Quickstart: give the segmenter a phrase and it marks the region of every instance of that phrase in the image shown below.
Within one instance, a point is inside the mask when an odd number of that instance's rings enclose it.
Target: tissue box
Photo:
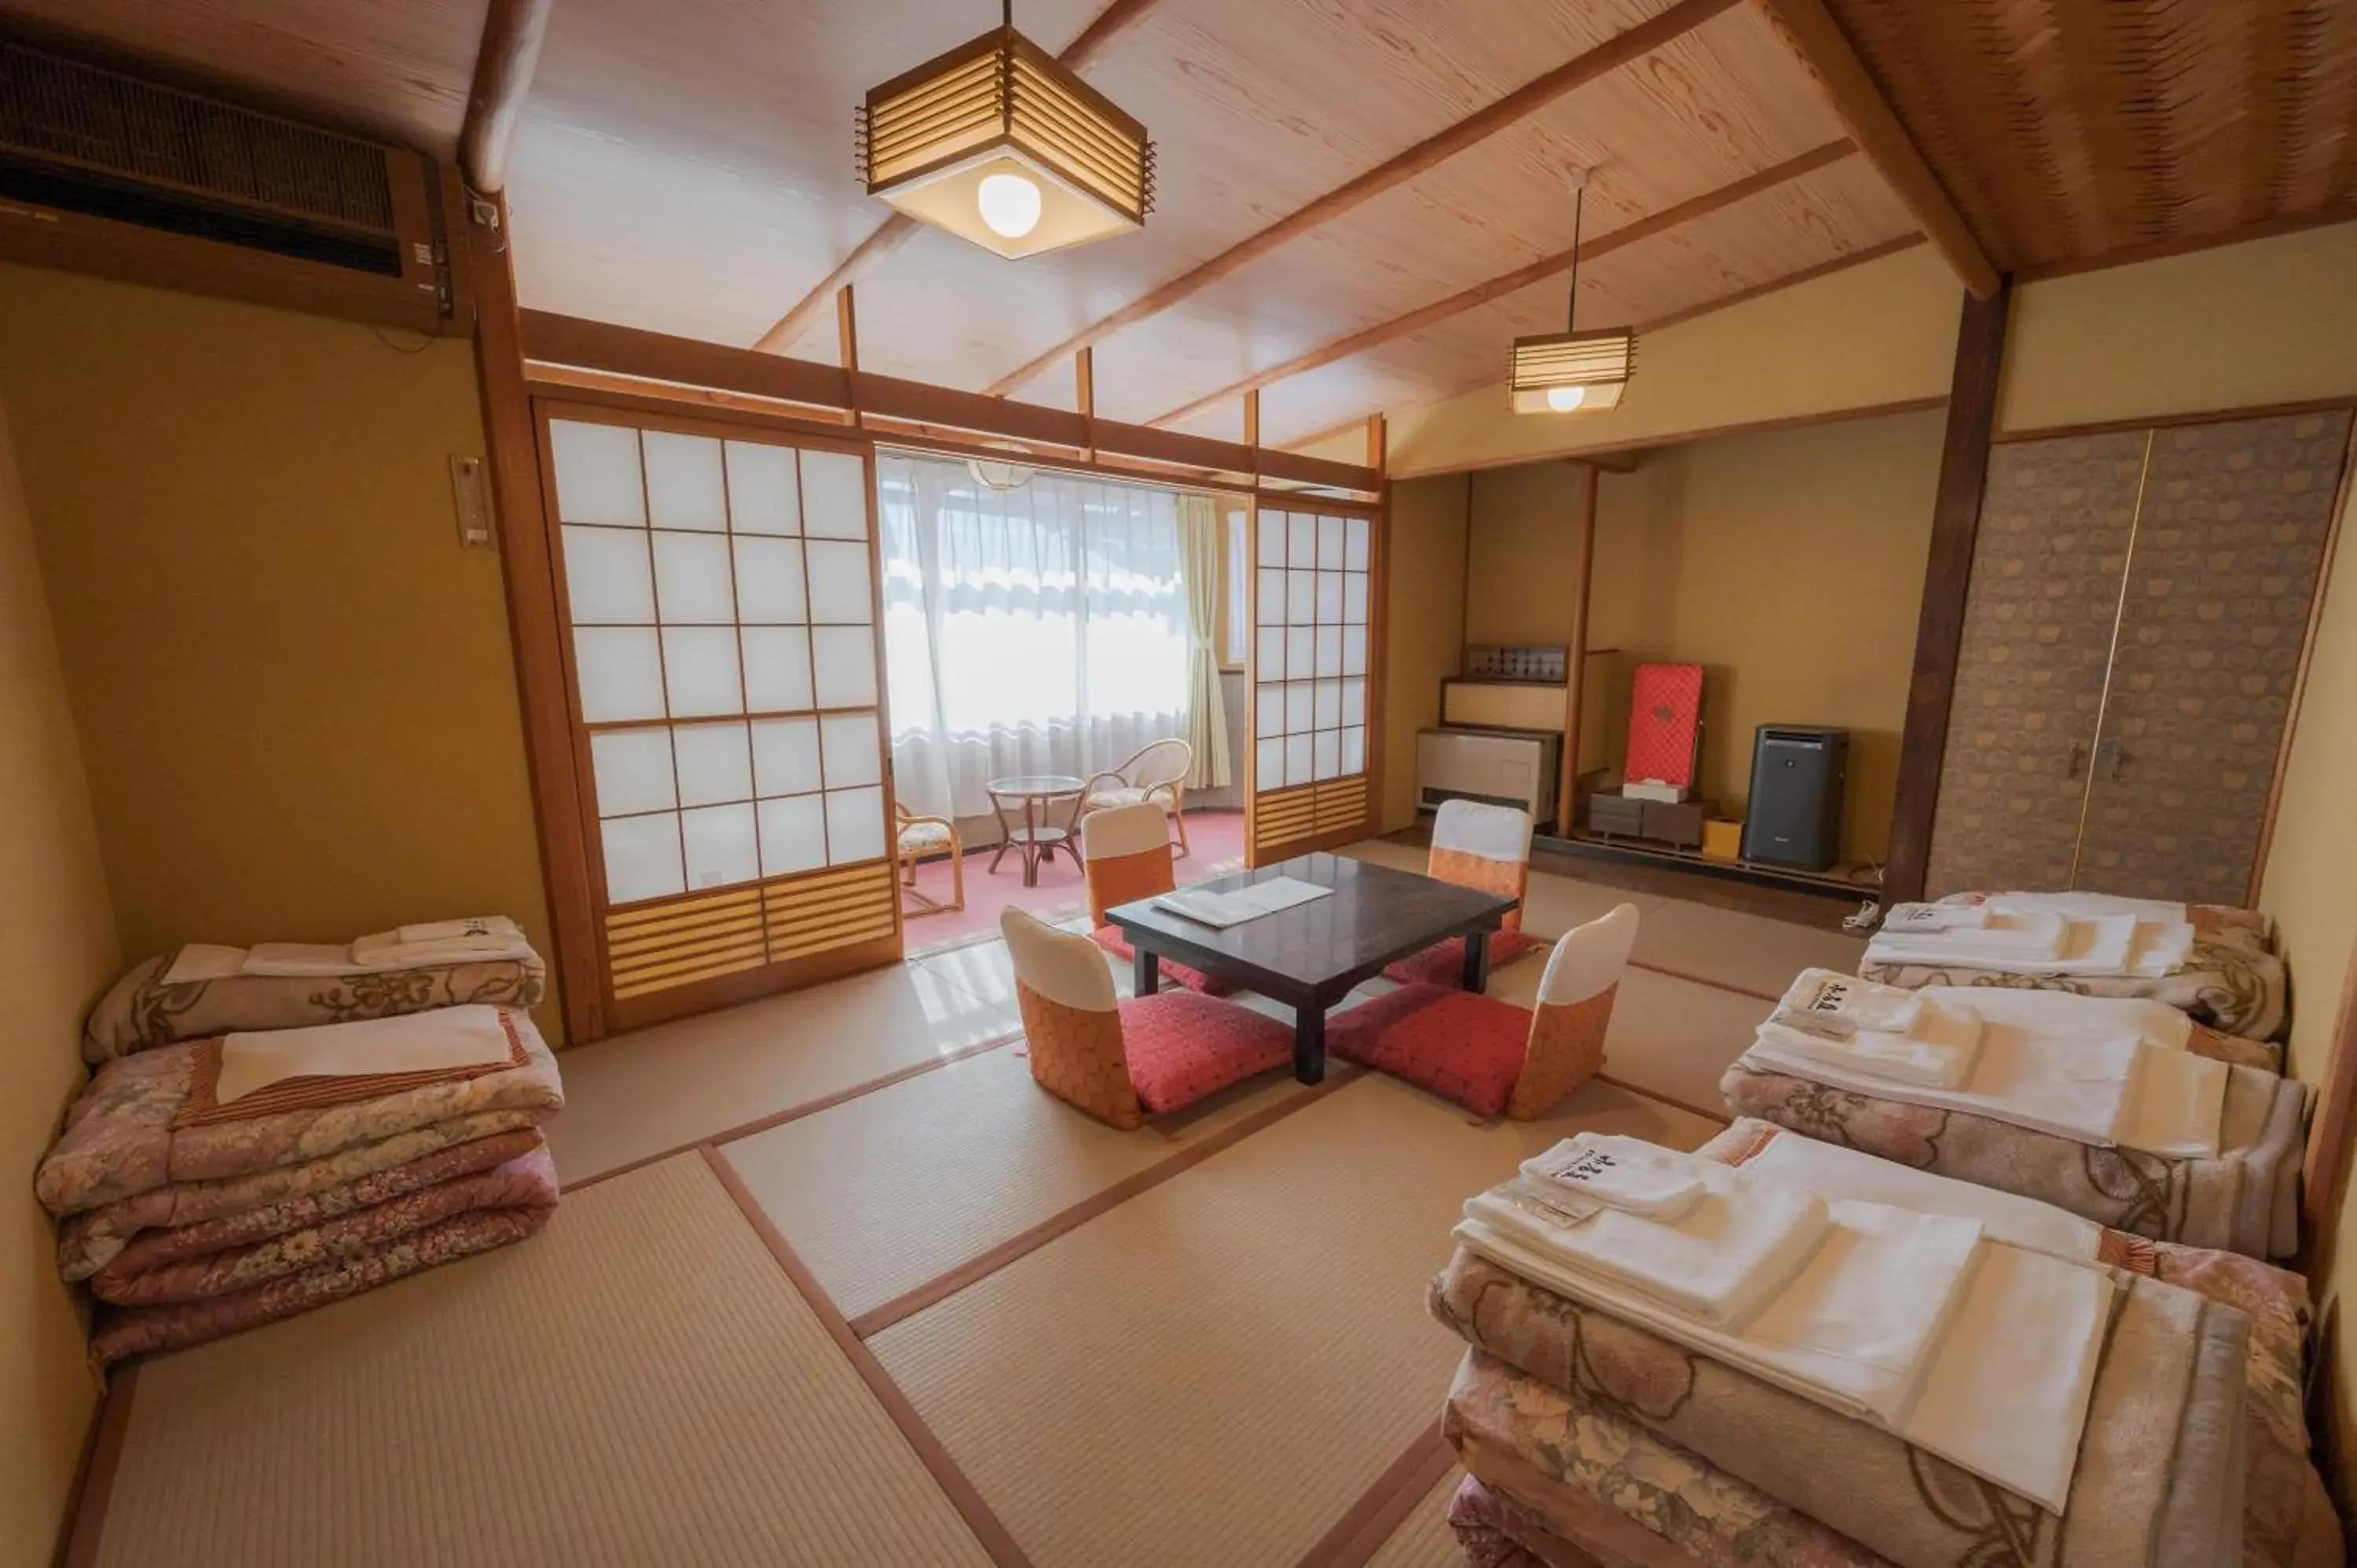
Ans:
[[[1740,819],[1718,819],[1706,822],[1703,828],[1702,854],[1706,857],[1732,862],[1739,859],[1743,823]]]
[[[1641,780],[1625,783],[1620,792],[1625,799],[1674,805],[1684,802],[1688,792],[1685,787],[1657,780]]]

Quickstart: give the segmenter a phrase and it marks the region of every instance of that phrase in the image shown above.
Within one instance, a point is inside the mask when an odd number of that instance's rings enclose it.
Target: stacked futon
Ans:
[[[1860,973],[1866,978],[1910,989],[1937,985],[1975,985],[2066,991],[2099,997],[2140,998],[2164,1003],[2227,1033],[2259,1041],[2274,1039],[2287,1022],[2288,1001],[2284,964],[2269,945],[2267,920],[2256,911],[2219,906],[2174,903],[2093,893],[1967,892],[1928,904],[1895,904],[1869,942]]]
[[[1443,1430],[1473,1480],[1457,1501],[1459,1529],[1476,1563],[1896,1563],[1907,1568],[2226,1568],[2243,1556],[2249,1319],[2244,1312],[2083,1251],[2050,1245],[2039,1229],[1965,1205],[1932,1206],[1886,1190],[1858,1197],[1834,1185],[1608,1135],[1582,1133],[1525,1165],[1517,1177],[1468,1202],[1456,1253],[1433,1288],[1434,1314],[1469,1343],[1448,1402]]]
[[[2285,1258],[2298,1247],[2298,1187],[2310,1095],[2299,1081],[2278,1075],[2257,1043],[2215,1033],[2159,1002],[1990,986],[1930,986],[1912,991],[1813,969],[1798,977],[1721,1082],[1729,1109],[1917,1166],[2048,1202],[2105,1225],[2167,1241]]]
[[[193,1344],[289,1316],[532,1234],[553,1212],[559,1188],[540,1125],[563,1105],[557,1065],[526,1011],[544,995],[545,966],[512,921],[493,918],[411,926],[339,945],[191,946],[139,965],[112,990],[90,1019],[83,1049],[96,1069],[35,1180],[38,1199],[58,1218],[60,1272],[96,1297],[91,1353],[96,1362]]]

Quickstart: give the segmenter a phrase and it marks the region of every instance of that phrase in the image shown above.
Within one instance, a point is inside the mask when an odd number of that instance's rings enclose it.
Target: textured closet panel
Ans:
[[[2076,885],[2129,895],[2239,905],[2245,901],[2350,436],[2351,413],[2344,410],[2161,429],[2155,433],[2143,508],[2129,566],[2111,691],[2096,755]]]
[[[1993,451],[1974,563],[1927,877],[1930,897],[1972,888],[2068,887],[2134,521],[2148,435],[2142,431],[1998,445]]]

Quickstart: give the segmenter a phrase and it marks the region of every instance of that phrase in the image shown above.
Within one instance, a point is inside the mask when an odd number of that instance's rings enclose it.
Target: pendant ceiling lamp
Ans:
[[[1518,338],[1513,344],[1509,384],[1512,408],[1517,413],[1564,413],[1617,407],[1633,373],[1635,334],[1631,328],[1615,328],[1581,332],[1576,329],[1579,235],[1587,173],[1577,170],[1570,180],[1575,197],[1575,217],[1566,330],[1559,334]]]
[[[907,216],[1013,259],[1038,254],[1141,229],[1152,206],[1154,151],[1146,128],[1013,28],[1011,0],[1006,0],[1002,26],[870,91],[859,113],[859,153],[867,191]]]

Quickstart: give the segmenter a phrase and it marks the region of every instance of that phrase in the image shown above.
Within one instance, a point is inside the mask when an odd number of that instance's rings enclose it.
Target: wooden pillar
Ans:
[[[859,406],[859,364],[855,291],[853,284],[845,283],[836,290],[835,301],[838,324],[839,355],[848,391],[848,423],[856,427],[862,423]]]
[[[603,975],[594,910],[584,807],[576,767],[554,564],[546,529],[535,421],[527,391],[505,203],[495,197],[496,225],[469,220],[468,240],[478,315],[475,350],[515,665],[565,1030],[570,1043],[580,1044],[604,1036]]]
[[[1096,456],[1093,424],[1095,410],[1092,348],[1084,347],[1075,355],[1075,379],[1076,408],[1082,418],[1086,442],[1084,456],[1092,462]]]
[[[1998,391],[2011,286],[2009,275],[1988,298],[1965,297],[1961,317],[1902,743],[1883,894],[1886,903],[1917,899],[1924,888]]]
[[[1565,719],[1555,830],[1558,836],[1569,838],[1576,825],[1575,789],[1579,771],[1579,746],[1584,720],[1584,681],[1586,647],[1588,638],[1594,541],[1598,488],[1598,469],[1594,464],[1581,464],[1583,503],[1577,527],[1576,581],[1572,586],[1573,614],[1568,636]]]

